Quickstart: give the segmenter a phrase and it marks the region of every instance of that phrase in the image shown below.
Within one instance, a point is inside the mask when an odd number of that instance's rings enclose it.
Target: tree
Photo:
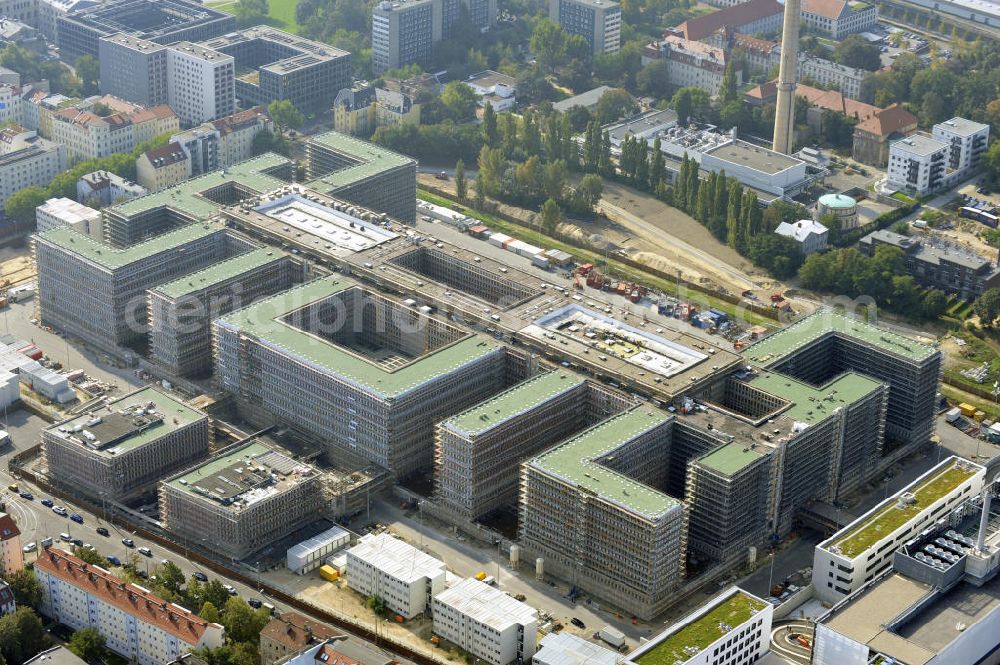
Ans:
[[[274,100],[268,106],[268,112],[280,133],[289,129],[296,129],[302,126],[304,122],[304,118],[301,112],[288,100]]]
[[[0,653],[9,665],[20,665],[49,646],[49,641],[41,621],[38,616],[33,610],[27,607],[20,607],[13,613],[0,618]]]
[[[873,71],[881,67],[880,53],[877,46],[869,42],[859,35],[852,34],[838,43],[834,50],[834,60],[841,65]]]
[[[206,621],[216,623],[220,622],[221,615],[217,607],[210,602],[205,602],[201,607],[198,613],[199,616]]]
[[[82,547],[73,547],[72,552],[76,557],[89,564],[103,567],[107,567],[107,559],[98,552],[96,550]]]
[[[737,87],[736,80],[734,59],[730,58],[725,66],[724,74],[719,93],[719,99],[721,104],[739,101],[739,97]]]
[[[541,220],[542,228],[550,235],[555,231],[561,217],[561,211],[557,202],[553,199],[549,198],[544,203],[541,209]]]
[[[268,0],[237,0],[234,9],[234,13],[238,22],[242,25],[249,25],[256,24],[267,18],[269,11]]]
[[[257,133],[252,140],[252,154],[255,156],[270,152],[274,152],[286,156],[290,156],[290,146],[288,140],[282,135],[273,133],[265,129]]]
[[[74,64],[77,77],[80,81],[82,89],[82,93],[86,96],[97,94],[100,77],[100,65],[96,58],[90,55],[84,55],[77,58]]]
[[[179,594],[185,581],[185,577],[183,571],[175,564],[171,561],[167,561],[159,566],[157,572],[158,581],[164,586],[174,592]]]
[[[606,124],[614,121],[624,116],[629,115],[635,111],[637,107],[635,102],[631,95],[625,90],[621,88],[615,88],[605,92],[600,98],[596,104],[594,112],[599,124]]]
[[[254,653],[253,644],[235,643],[213,648],[205,647],[194,652],[198,656],[210,665],[256,665],[258,656]]]
[[[566,163],[562,160],[557,160],[546,165],[544,172],[544,189],[545,193],[550,199],[561,200],[566,186],[567,174],[568,176]]]
[[[659,98],[665,96],[670,88],[668,66],[666,60],[660,59],[653,60],[641,69],[636,75],[636,85],[639,91],[648,95]]]
[[[977,316],[983,326],[992,326],[994,322],[1000,314],[1000,289],[996,288],[990,288],[983,292],[976,300],[973,304],[973,311]]]
[[[17,606],[37,609],[41,606],[43,590],[32,569],[24,568],[24,569],[6,574],[6,580],[12,590]]]
[[[687,125],[691,116],[693,107],[690,93],[685,87],[675,93],[671,103],[678,117],[678,123],[681,125]]]
[[[105,649],[106,641],[103,635],[94,627],[88,627],[74,631],[67,646],[71,652],[88,663],[96,661],[103,656]]]
[[[210,603],[216,607],[224,607],[231,597],[221,582],[217,579],[212,579],[204,584],[202,596],[204,602]]]
[[[767,270],[773,276],[778,279],[785,279],[793,276],[801,264],[802,258],[797,243],[791,238],[771,233],[765,233],[749,238],[746,256],[755,264]]]
[[[599,201],[603,192],[603,182],[600,176],[595,174],[587,174],[582,177],[576,191],[589,209],[593,209]]]
[[[455,168],[455,174],[454,181],[456,190],[456,194],[459,199],[465,201],[467,194],[467,182],[465,172],[465,165],[463,160],[459,159],[456,163]]]
[[[462,122],[473,118],[475,109],[478,102],[478,97],[470,86],[460,81],[451,81],[444,88],[439,99],[456,122]]]
[[[226,601],[222,617],[222,624],[225,628],[227,636],[234,642],[244,642],[257,643],[261,631],[270,619],[269,612],[263,608],[254,611],[245,601],[237,596],[232,596]]]
[[[17,191],[7,199],[4,205],[4,211],[6,215],[21,224],[33,225],[35,221],[35,212],[37,207],[45,203],[49,196],[47,191],[41,187],[35,186],[30,186]]]
[[[540,69],[545,73],[551,73],[564,59],[567,49],[567,35],[561,26],[547,19],[542,19],[536,24],[529,42],[529,47],[536,58]]]
[[[495,112],[491,103],[487,102],[484,109],[481,127],[484,145],[492,148],[497,146],[498,142],[498,138],[497,117]]]

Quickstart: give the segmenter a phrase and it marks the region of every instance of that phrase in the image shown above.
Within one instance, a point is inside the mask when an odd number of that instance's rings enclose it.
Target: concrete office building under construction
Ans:
[[[435,442],[435,496],[439,504],[463,519],[474,520],[492,511],[515,505],[517,501],[520,463],[577,432],[627,408],[633,401],[623,394],[585,380],[582,376],[558,369],[531,377],[500,394],[438,424]]]
[[[494,340],[478,336],[343,277],[315,280],[217,320],[213,324],[216,376],[220,387],[234,394],[248,418],[264,418],[266,414],[325,441],[327,446],[362,456],[401,477],[432,466],[433,423],[509,386],[510,363],[506,349]]]
[[[315,519],[322,503],[322,480],[318,471],[308,464],[296,461],[257,439],[239,443],[220,452],[207,461],[161,482],[159,489],[160,514],[168,531],[190,543],[201,543],[204,547],[224,556],[240,559],[282,538]]]
[[[208,455],[210,443],[210,430],[207,416],[172,397],[151,388],[144,388],[43,430],[42,437],[43,458],[49,478],[57,484],[72,488],[94,499],[123,500],[152,489],[159,479]]]

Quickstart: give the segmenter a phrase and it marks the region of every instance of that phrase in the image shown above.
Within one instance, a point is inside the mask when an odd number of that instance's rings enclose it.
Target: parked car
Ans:
[[[100,535],[107,537],[110,535],[108,529],[104,527],[97,527],[96,532]]]
[[[133,540],[129,538],[123,538],[121,542],[127,547],[130,548],[134,548],[135,544]]]
[[[17,492],[19,491],[19,487],[17,483],[12,483],[8,485],[8,490],[12,491],[13,492]]]
[[[572,617],[570,623],[571,621],[571,624],[581,629],[585,629],[586,627],[584,623],[579,619],[575,617]]]
[[[75,522],[81,524],[85,523],[84,522],[84,518],[80,515],[75,513],[70,515],[70,519]]]
[[[58,505],[52,507],[52,511],[57,514],[64,517],[68,515],[68,511],[63,507]]]
[[[33,552],[37,549],[37,542],[33,541],[25,545],[22,549],[24,553],[28,553]]]
[[[44,506],[50,508],[54,507],[54,503],[51,499],[45,498],[47,499],[42,499],[40,503]]]
[[[117,557],[113,555],[110,555],[106,557],[109,563],[110,563],[115,566],[121,566],[121,561]]]
[[[207,575],[199,571],[195,571],[190,575],[195,579],[203,583],[208,581]]]
[[[141,554],[148,557],[152,557],[152,552],[150,548],[146,547],[140,547],[136,550]]]
[[[63,533],[60,533],[60,539],[65,542],[69,542],[73,539],[72,538],[70,534],[65,532],[61,532]]]
[[[262,602],[260,600],[253,598],[247,600],[248,605],[254,608],[254,609],[258,609],[262,606]]]
[[[234,596],[238,594],[237,590],[231,585],[227,584],[223,585],[226,591],[232,596]]]
[[[20,493],[20,497],[26,500],[31,501],[35,498],[33,496],[30,492],[26,491],[21,491]]]
[[[72,542],[74,546],[79,547],[83,547],[84,543],[81,539],[77,538],[73,538],[71,542]]]

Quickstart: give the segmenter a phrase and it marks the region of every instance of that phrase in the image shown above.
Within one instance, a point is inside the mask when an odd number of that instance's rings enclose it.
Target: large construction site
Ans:
[[[482,253],[426,237],[392,217],[302,185],[282,184],[265,191],[246,186],[230,197],[208,199],[194,192],[203,221],[188,227],[295,255],[305,265],[304,282],[212,320],[214,385],[231,396],[241,419],[257,428],[280,426],[314,443],[322,457],[418,488],[445,518],[461,526],[505,512],[524,556],[541,558],[547,571],[638,617],[651,618],[669,606],[687,581],[719,574],[746,557],[749,550],[788,533],[798,512],[813,502],[838,502],[930,439],[941,356],[936,350],[826,309],[736,352],[645,302],[624,306],[605,292],[583,292]],[[271,474],[247,482],[245,469],[261,467],[260,456],[238,451],[212,460],[234,484],[199,480],[195,469],[164,484],[166,521],[186,505],[220,533],[219,546],[237,554],[245,552],[252,536],[225,531],[266,498],[299,496]],[[410,166],[375,150],[369,163],[336,161],[337,136],[313,141],[315,178],[329,192],[345,174],[379,166],[397,175]],[[58,275],[57,256],[69,252],[98,265],[117,255],[52,233],[41,236],[37,251],[52,253],[38,268]],[[238,261],[207,275],[200,272],[159,289],[168,297],[218,280],[238,287],[244,275]],[[42,293],[42,319],[53,317],[52,298]],[[142,236],[124,217],[120,237]],[[149,245],[149,256],[159,257],[160,247]]]

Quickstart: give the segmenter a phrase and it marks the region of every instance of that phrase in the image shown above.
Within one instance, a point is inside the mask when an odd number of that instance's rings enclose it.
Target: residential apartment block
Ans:
[[[860,589],[890,568],[896,550],[936,521],[947,517],[956,506],[979,494],[983,490],[986,468],[955,456],[937,465],[890,498],[879,504],[815,547],[812,577],[816,596],[826,602],[835,603]]]
[[[19,528],[11,515],[5,512],[0,512],[0,575],[7,575],[22,570],[24,566],[21,533]]]
[[[468,333],[346,279],[323,278],[308,283],[214,321],[216,375],[220,387],[232,393],[249,408],[271,414],[280,421],[321,437],[331,449],[343,449],[376,463],[401,477],[432,465],[433,423],[501,389],[507,352],[498,343]]]
[[[860,240],[858,246],[860,252],[868,256],[873,256],[877,248],[882,245],[897,247],[904,252],[908,273],[921,285],[927,288],[935,288],[969,301],[974,299],[987,289],[1000,284],[1000,268],[991,259],[987,259],[965,247],[933,239],[910,238],[887,230],[873,231]]]
[[[200,649],[221,647],[224,642],[224,628],[219,624],[208,622],[184,608],[164,600],[143,588],[120,579],[98,566],[86,563],[61,549],[49,547],[39,553],[35,566],[35,574],[42,587],[42,612],[48,617],[73,629],[94,628],[104,637],[108,649],[140,665],[167,665],[184,653]]]
[[[431,610],[433,598],[444,590],[446,571],[444,563],[384,531],[380,534],[363,536],[356,545],[347,551],[347,583],[350,588],[367,597],[374,596],[382,599],[389,610],[407,619],[411,619],[426,611]]]
[[[160,478],[208,455],[210,436],[207,416],[172,397],[151,388],[143,388],[43,430],[42,439],[43,454],[50,478],[59,484],[70,487],[92,498],[104,497],[114,502],[151,490]]]
[[[329,109],[338,91],[350,85],[352,78],[351,54],[335,47],[298,36],[267,26],[257,26],[222,35],[197,44],[198,48],[216,52],[233,60],[236,70],[252,70],[237,77],[235,83],[235,94],[243,107],[266,106],[272,101],[287,100],[303,112],[324,112]],[[231,114],[234,109],[230,109],[213,117],[220,117]]]
[[[140,39],[161,44],[167,44],[183,41],[198,42],[235,29],[236,21],[232,15],[186,0],[115,0],[59,16],[56,19],[57,42],[62,58],[71,63],[81,55],[90,55],[100,60],[99,43],[100,38],[120,33],[130,33]]]
[[[889,186],[922,196],[943,188],[947,184],[946,167],[950,150],[948,144],[921,134],[913,134],[890,144],[887,182]]]
[[[260,248],[243,253],[172,281],[149,289],[149,345],[151,358],[174,376],[201,377],[210,375],[212,370],[212,349],[211,320],[240,308],[256,300],[283,291],[302,279],[302,267],[289,256],[273,248]]]
[[[52,198],[36,208],[36,228],[39,233],[61,226],[67,226],[84,235],[100,241],[103,237],[103,229],[101,213],[94,209],[67,198]]]
[[[474,656],[491,665],[505,665],[527,661],[535,653],[538,618],[537,610],[515,599],[508,594],[474,578],[468,578],[434,596],[433,601],[434,632]]]
[[[106,206],[123,201],[145,196],[149,192],[143,187],[108,171],[97,171],[81,176],[76,185],[76,196],[78,201],[83,202],[93,199]]]
[[[712,95],[717,94],[721,87],[728,59],[726,51],[722,48],[699,41],[692,41],[677,35],[668,34],[661,40],[648,44],[643,53],[643,62],[659,59],[667,62],[667,72],[670,85],[680,87],[696,86]],[[742,86],[742,70],[738,68],[735,72],[737,86]]]
[[[172,534],[193,543],[201,541],[207,549],[229,558],[241,559],[288,535],[315,519],[322,502],[322,480],[319,472],[309,464],[295,460],[259,441],[252,440],[235,444],[213,455],[210,459],[161,482],[159,488],[160,515],[166,529]]]
[[[319,644],[340,634],[331,627],[310,618],[294,612],[285,612],[270,620],[260,633],[259,653],[261,665],[276,665],[288,657],[302,652],[309,647]]]
[[[846,97],[852,99],[860,99],[861,85],[863,80],[872,73],[863,69],[844,66],[826,59],[813,57],[803,54],[799,60],[798,73],[799,79],[810,79],[828,88],[833,86]]]
[[[969,174],[979,165],[980,158],[985,151],[989,141],[990,126],[986,124],[975,122],[959,117],[955,117],[949,120],[935,124],[932,129],[932,135],[934,139],[949,145],[947,168],[954,173],[952,179],[953,183]]]
[[[51,142],[39,137],[37,132],[14,126],[0,130],[0,206],[15,193],[27,187],[36,186],[45,186],[66,168],[66,149],[62,144]]]
[[[621,11],[619,3],[613,0],[548,0],[549,19],[561,26],[569,34],[583,37],[589,44],[594,54],[615,53],[619,50],[621,39]]]
[[[415,62],[425,61],[431,55],[434,45],[451,34],[452,27],[459,16],[459,6],[464,5],[474,26],[484,32],[497,22],[497,0],[384,0],[373,7],[371,34],[373,71],[377,74],[390,69],[396,69]]]
[[[156,192],[178,185],[188,178],[189,164],[188,156],[178,142],[171,142],[161,146],[147,151],[136,158],[136,178],[139,185],[150,192]]]
[[[53,113],[52,139],[66,146],[68,158],[72,161],[94,159],[120,153],[129,153],[138,145],[159,135],[179,129],[179,119],[168,105],[161,105],[148,108],[134,107],[129,111],[116,112],[103,116],[96,114],[92,107],[88,109],[72,107]]]

